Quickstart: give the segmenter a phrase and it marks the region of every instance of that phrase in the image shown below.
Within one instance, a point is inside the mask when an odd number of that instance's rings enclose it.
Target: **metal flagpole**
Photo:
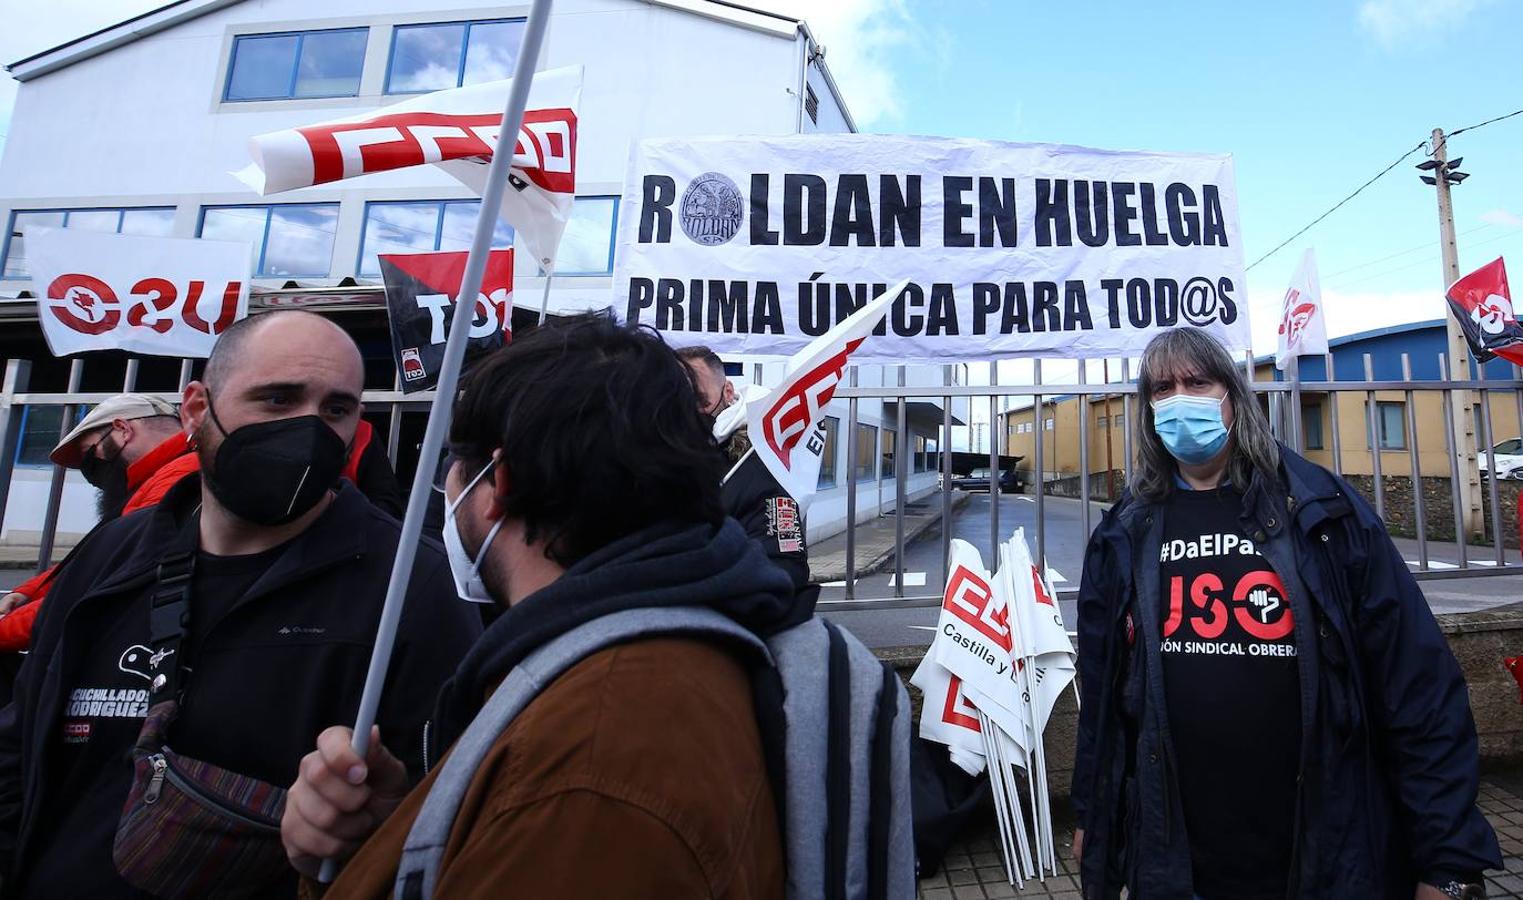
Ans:
[[[431,462],[437,459],[447,431],[475,307],[471,299],[479,295],[495,225],[553,0],[533,0],[496,148],[492,156],[473,239],[453,313],[443,359],[397,548],[393,569],[355,723],[352,746],[361,760],[367,756],[371,728],[374,722],[415,557],[434,474]],[[337,861],[325,860],[318,879],[326,884],[337,875]]]
[[[551,285],[553,278],[553,259],[549,268],[546,269],[545,279],[540,310],[537,324],[542,327],[546,322],[548,311],[548,300],[550,295]]]

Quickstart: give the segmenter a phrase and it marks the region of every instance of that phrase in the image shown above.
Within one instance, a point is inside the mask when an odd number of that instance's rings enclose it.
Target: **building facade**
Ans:
[[[399,403],[376,255],[467,248],[479,203],[463,186],[430,166],[396,171],[259,198],[231,174],[249,163],[248,142],[253,135],[363,113],[424,92],[510,76],[529,6],[440,0],[326,0],[183,0],[8,66],[21,84],[0,171],[0,355],[30,363],[20,390],[112,392],[127,384],[173,396],[182,376],[179,361],[91,353],[80,371],[50,357],[40,336],[26,258],[26,230],[34,225],[249,242],[254,280],[252,311],[297,306],[329,314],[357,339],[367,363],[367,410],[404,478],[415,465],[425,406],[416,399]],[[515,276],[516,328],[529,328],[543,295],[553,315],[605,308],[611,303],[615,226],[630,144],[646,137],[847,132],[856,128],[807,23],[787,17],[711,0],[558,0],[550,22],[539,68],[583,65],[575,207],[550,282],[523,252]],[[859,402],[858,459],[846,460],[846,404],[833,406],[826,470],[808,524],[813,539],[844,527],[847,465],[859,472],[858,515],[866,519],[893,505],[892,458],[897,451],[897,406],[876,399]],[[11,453],[15,464],[0,541],[34,542],[53,475],[45,455],[59,435],[64,409],[55,405],[28,407]],[[925,470],[942,418],[916,408],[902,444],[911,461],[911,494],[934,488],[935,472]],[[94,519],[93,491],[73,472],[66,478],[59,529],[65,537],[86,531]],[[748,381],[781,377],[781,366],[737,359],[738,378]],[[862,367],[861,385],[899,384],[895,368]],[[942,384],[942,370],[914,368],[905,376],[908,384]],[[500,223],[494,246],[512,246],[512,228]]]

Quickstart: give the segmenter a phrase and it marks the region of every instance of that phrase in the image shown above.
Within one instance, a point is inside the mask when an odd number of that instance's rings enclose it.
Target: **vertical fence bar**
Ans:
[[[896,499],[895,544],[895,598],[904,597],[904,585],[905,519],[907,503],[907,455],[905,451],[909,445],[907,431],[907,399],[902,393],[898,399],[897,426],[895,456]],[[901,364],[898,368],[898,387],[905,388],[906,378],[905,367]]]
[[[952,538],[952,497],[951,493],[953,476],[952,435],[952,396],[943,396],[943,422],[941,451],[941,499],[942,503],[941,540],[942,549],[941,584],[945,586],[949,574],[950,558],[950,542]],[[950,386],[953,380],[953,366],[943,365],[943,385]]]
[[[140,360],[135,357],[128,359],[126,363],[123,384],[123,392],[128,393],[133,392],[136,388],[139,374]]]
[[[1407,428],[1411,437],[1408,446],[1411,471],[1415,526],[1418,548],[1419,571],[1426,571],[1430,568],[1427,542],[1425,502],[1419,456],[1417,421],[1414,391],[1409,388],[1405,392]],[[1401,355],[1402,377],[1404,381],[1412,382],[1410,355],[1404,351]]]
[[[193,371],[193,360],[186,358],[181,361],[178,383],[179,390],[183,394],[184,390],[192,379]]]
[[[1502,520],[1497,481],[1497,471],[1490,405],[1490,391],[1483,387],[1479,392],[1481,422],[1488,463],[1487,491],[1491,509],[1492,540],[1496,566],[1505,566],[1505,545],[1502,532]],[[1476,366],[1477,379],[1482,382],[1486,382],[1486,363],[1477,361]]]
[[[1459,488],[1461,475],[1459,464],[1453,414],[1453,387],[1444,387],[1441,396],[1445,425],[1444,431],[1446,452],[1450,466],[1450,486],[1454,520],[1454,532],[1458,556],[1457,565],[1462,570],[1468,569],[1468,555],[1464,532],[1464,505]],[[1440,381],[1450,383],[1450,376],[1447,355],[1441,352],[1438,356]]]
[[[1290,446],[1298,453],[1304,452],[1305,446],[1303,430],[1303,418],[1301,402],[1300,356],[1291,356],[1289,369],[1291,374],[1290,395],[1290,413],[1289,417],[1291,432],[1291,439]]]
[[[1374,488],[1375,510],[1380,519],[1385,520],[1384,493],[1382,470],[1382,456],[1381,437],[1378,425],[1378,403],[1375,390],[1366,390],[1366,403],[1367,435],[1370,447]],[[1373,362],[1371,354],[1365,353],[1363,357],[1366,383],[1373,382]]]
[[[1045,430],[1045,413],[1040,388],[1042,384],[1042,360],[1037,359],[1033,361],[1033,382],[1039,390],[1033,397],[1033,406],[1035,441],[1034,465],[1036,472],[1036,536],[1038,565],[1045,569],[1045,541],[1046,533],[1044,509],[1045,487],[1044,458]]]
[[[1329,416],[1329,424],[1331,431],[1333,471],[1341,476],[1343,473],[1341,455],[1341,438],[1339,408],[1340,394],[1335,390],[1330,390],[1324,395],[1328,398]],[[1325,369],[1326,381],[1331,382],[1337,381],[1333,355],[1330,351],[1325,357]]]
[[[846,519],[845,599],[854,599],[855,541],[857,498],[857,473],[858,439],[857,432],[858,410],[858,397],[852,396],[848,401],[847,451],[848,455]],[[857,367],[853,365],[849,369],[850,387],[857,387]]]
[[[995,427],[997,399],[992,393],[989,398],[990,414],[989,441],[989,459],[990,463],[989,488],[990,528],[991,538],[990,553],[995,553],[999,543],[999,505],[1000,499],[998,490],[999,470],[998,444]],[[995,377],[991,373],[991,380]]]
[[[30,380],[31,364],[29,360],[9,359],[6,363],[3,380],[0,384],[0,523],[3,523],[13,477],[15,461],[22,428],[23,410],[15,405],[14,398],[16,393],[26,391]]]
[[[1123,430],[1124,458],[1123,463],[1126,483],[1130,485],[1133,461],[1133,421],[1132,396],[1135,390],[1134,385],[1132,390],[1127,390],[1122,396],[1123,414]],[[1131,386],[1130,363],[1130,358],[1123,358],[1121,362],[1123,384]]]
[[[1080,522],[1082,531],[1079,543],[1081,547],[1087,546],[1091,527],[1089,477],[1090,472],[1089,455],[1090,433],[1089,429],[1090,413],[1090,405],[1089,396],[1081,392],[1078,398],[1079,451],[1080,477],[1079,481],[1081,508]],[[1087,385],[1087,361],[1080,359],[1078,367],[1078,383],[1082,386]],[[1045,576],[1045,559],[1038,563]]]
[[[55,465],[51,474],[48,497],[39,545],[38,570],[44,570],[51,564],[67,469]],[[82,379],[83,359],[78,357],[71,360],[67,389],[69,394],[78,394]],[[60,435],[67,434],[75,425],[76,405],[70,404],[64,406],[60,426]]]
[[[403,410],[402,402],[395,402],[390,405],[390,415],[387,433],[387,456],[394,470],[397,465]],[[392,391],[401,392],[401,374],[397,371],[394,375]]]

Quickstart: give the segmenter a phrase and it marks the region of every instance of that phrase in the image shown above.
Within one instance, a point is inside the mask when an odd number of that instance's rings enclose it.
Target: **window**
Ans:
[[[255,277],[327,277],[331,271],[333,246],[339,207],[336,203],[324,204],[286,204],[263,206],[204,207],[198,236],[207,239],[245,241],[251,245],[251,261]]]
[[[895,467],[895,462],[897,431],[882,429],[880,433],[881,440],[880,453],[880,479],[891,479],[896,476]]]
[[[1523,440],[1517,439],[1511,439],[1496,444],[1493,449],[1495,454],[1499,454],[1514,455],[1523,454]]]
[[[1115,428],[1120,429],[1125,427],[1125,418],[1124,413],[1116,413],[1112,418],[1112,427]]]
[[[914,445],[912,456],[912,469],[913,473],[922,473],[926,471],[927,460],[926,447],[926,438],[922,436],[915,436],[913,440]]]
[[[480,200],[457,201],[391,202],[367,202],[358,270],[360,275],[378,277],[380,273],[378,254],[469,250],[480,208]],[[514,230],[499,218],[494,224],[493,248],[513,247]]]
[[[1302,405],[1301,418],[1305,449],[1324,449],[1322,407],[1320,403]]]
[[[224,96],[227,101],[274,100],[356,96],[359,91],[369,29],[359,28],[241,36],[235,37]]]
[[[385,93],[410,93],[425,92],[509,78],[514,70],[525,19],[399,26],[394,29]]]
[[[615,230],[619,197],[576,197],[571,215],[556,254],[555,275],[607,275],[612,274]]]
[[[22,412],[21,437],[16,451],[15,465],[52,468],[49,454],[62,436],[61,426],[64,406],[26,406]]]
[[[869,425],[857,424],[856,429],[856,441],[854,467],[855,476],[858,482],[874,480],[877,451],[877,429]]]
[[[817,489],[833,488],[836,484],[836,460],[838,443],[839,419],[835,417],[827,416],[822,419],[822,432],[824,436],[824,440]]]
[[[1404,408],[1404,404],[1399,402],[1378,401],[1376,413],[1376,425],[1379,436],[1379,445],[1382,450],[1403,450],[1407,448]],[[1369,446],[1369,436],[1367,435],[1367,446]],[[1368,402],[1365,409],[1368,411]]]
[[[1105,429],[1109,427],[1108,422],[1108,416],[1098,416],[1096,422],[1096,429]]]
[[[1054,429],[1055,422],[1053,418],[1046,418],[1044,421],[1044,430],[1049,431],[1053,431]]]
[[[819,100],[812,86],[806,84],[805,106],[805,110],[813,124],[818,125]]]
[[[29,273],[25,261],[24,229],[34,226],[74,228],[93,231],[152,236],[168,236],[172,234],[175,211],[173,207],[143,207],[64,210],[17,211],[12,214],[4,249],[3,278],[27,278]]]

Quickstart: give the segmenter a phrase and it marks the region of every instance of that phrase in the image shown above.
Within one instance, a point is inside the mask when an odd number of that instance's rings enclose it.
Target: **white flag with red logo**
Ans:
[[[923,703],[918,733],[922,738],[949,746],[952,760],[971,775],[978,775],[986,766],[983,737],[976,707],[971,703],[963,689],[962,681],[934,660],[931,654],[927,654],[910,679],[910,683],[922,691]]]
[[[825,409],[840,383],[849,357],[869,336],[888,311],[890,304],[908,284],[907,280],[890,287],[790,358],[784,379],[763,401],[748,403],[747,423],[753,448],[779,483],[803,508],[816,491],[825,439],[821,429]]]
[[[1325,355],[1329,349],[1319,281],[1313,248],[1306,248],[1283,300],[1278,333],[1276,366],[1283,371],[1291,357],[1307,355]]]
[[[359,116],[258,135],[249,141],[253,164],[233,174],[263,196],[389,170],[433,163],[479,194],[484,193],[489,162],[498,142],[501,120],[512,82],[511,78],[426,94]],[[549,270],[571,212],[575,191],[578,113],[583,71],[579,65],[535,73],[499,216],[513,226],[540,265]]]
[[[252,249],[247,243],[131,235],[33,227],[25,230],[26,247],[41,329],[53,354],[60,357],[81,352],[108,350],[177,357],[208,357],[219,335],[247,313]]]
[[[1005,577],[1015,625],[1015,646],[1012,654],[1026,671],[1035,730],[1039,733],[1044,731],[1051,714],[1065,688],[1073,681],[1076,673],[1076,654],[1050,587],[1032,559],[1022,529],[1018,529],[1002,550],[1000,571]]]

